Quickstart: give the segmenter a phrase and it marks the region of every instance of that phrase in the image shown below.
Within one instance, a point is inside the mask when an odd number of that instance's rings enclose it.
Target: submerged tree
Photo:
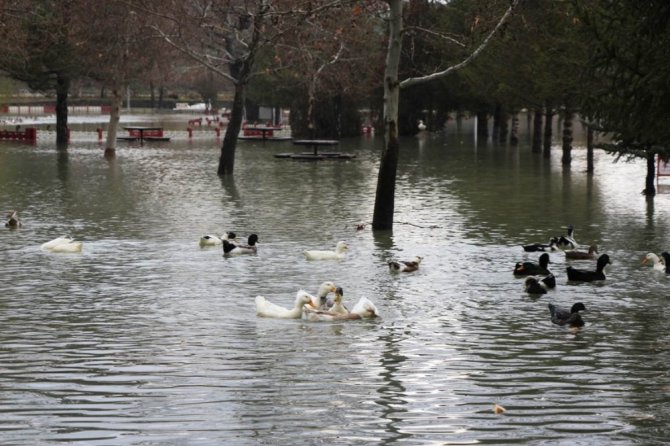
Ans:
[[[384,83],[384,144],[378,176],[373,219],[373,229],[392,230],[395,198],[395,188],[400,144],[398,120],[399,100],[400,89],[442,78],[468,65],[481,53],[508,18],[519,1],[513,0],[495,26],[477,46],[461,61],[443,70],[422,76],[412,77],[400,81],[398,77],[403,33],[403,0],[387,0],[389,7],[388,46],[385,64]]]
[[[670,119],[668,79],[670,75],[670,3],[663,0],[652,0],[641,2],[634,0],[623,0],[615,2],[603,0],[594,0],[587,2],[573,2],[579,13],[586,32],[590,34],[589,59],[584,71],[584,81],[591,89],[582,98],[581,105],[583,113],[594,128],[611,136],[612,143],[600,143],[600,147],[614,154],[618,157],[647,159],[647,174],[643,193],[652,197],[656,192],[654,183],[655,171],[654,157],[658,155],[667,160],[670,156],[667,143],[670,139],[670,128],[667,124]]]
[[[218,175],[233,174],[237,139],[242,123],[247,88],[252,77],[268,68],[258,65],[273,59],[260,57],[264,51],[270,51],[282,36],[291,30],[301,26],[306,20],[332,8],[338,7],[347,2],[341,1],[280,0],[271,2],[267,0],[213,2],[192,0],[135,0],[134,4],[156,19],[152,23],[153,29],[172,46],[233,85],[234,95],[229,121],[222,144],[218,168]]]
[[[82,3],[75,0],[43,0],[17,1],[2,2],[0,22],[0,69],[13,78],[25,82],[32,90],[46,92],[56,91],[56,121],[57,143],[62,144],[68,142],[68,99],[71,81],[84,74],[85,64],[73,31],[77,27],[72,12]]]

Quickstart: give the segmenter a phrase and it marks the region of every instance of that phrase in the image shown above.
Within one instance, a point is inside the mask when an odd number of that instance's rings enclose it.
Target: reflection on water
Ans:
[[[501,443],[654,444],[668,437],[669,344],[666,311],[668,278],[639,264],[644,254],[669,249],[670,194],[647,200],[640,196],[646,167],[644,163],[615,164],[602,152],[596,155],[596,176],[585,175],[585,151],[576,148],[571,169],[562,168],[558,149],[549,160],[530,153],[529,146],[498,146],[456,134],[428,135],[403,141],[399,170],[394,231],[372,233],[370,226],[381,140],[366,138],[343,141],[341,149],[358,154],[352,161],[308,163],[273,158],[273,154],[292,150],[290,143],[240,142],[234,178],[217,178],[218,143],[215,139],[119,147],[116,159],[105,160],[97,142],[74,144],[65,152],[49,145],[0,144],[0,210],[18,209],[25,225],[21,230],[0,230],[0,288],[0,435],[3,444],[28,445],[66,442],[89,445],[174,444],[438,444]],[[605,284],[567,284],[563,255],[550,255],[559,286],[542,298],[529,298],[511,272],[515,261],[537,258],[520,246],[562,234],[572,222],[578,243],[596,245],[613,258]],[[347,302],[371,297],[383,316],[378,321],[315,323],[257,318],[253,313],[256,294],[288,307],[299,287],[313,292],[324,279],[343,286]],[[200,249],[199,236],[231,230],[242,237],[258,232],[261,245],[257,256],[223,258],[220,248]],[[563,305],[584,301],[586,328],[575,333],[550,324],[547,302]],[[329,249],[339,240],[349,241],[350,253],[340,262],[307,262],[302,255],[304,249]],[[39,244],[66,233],[85,242],[82,255],[41,252]],[[414,274],[390,275],[386,262],[423,255],[422,268]],[[494,402],[508,408],[504,415],[493,414]]]

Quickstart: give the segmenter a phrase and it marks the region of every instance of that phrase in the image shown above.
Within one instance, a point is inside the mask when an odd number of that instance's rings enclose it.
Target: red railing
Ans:
[[[27,128],[23,131],[16,131],[0,130],[0,140],[14,140],[35,142],[37,138],[37,130],[34,128]]]

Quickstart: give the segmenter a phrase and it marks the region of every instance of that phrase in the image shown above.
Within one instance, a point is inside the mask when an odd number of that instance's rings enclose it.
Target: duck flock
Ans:
[[[522,246],[525,252],[541,252],[537,262],[526,261],[516,263],[513,273],[518,277],[525,277],[524,288],[527,293],[533,296],[546,294],[548,290],[556,287],[556,279],[553,273],[549,270],[550,259],[549,252],[563,252],[566,258],[572,260],[596,260],[595,269],[579,269],[569,265],[566,269],[568,282],[597,282],[606,280],[605,267],[612,263],[608,254],[599,254],[596,246],[592,245],[585,250],[574,240],[574,226],[568,225],[566,235],[551,238],[548,243],[535,243]],[[587,310],[583,302],[576,302],[569,309],[560,307],[552,303],[548,303],[551,321],[558,325],[580,328],[585,324],[579,312]],[[664,252],[659,256],[653,253],[648,253],[642,260],[642,264],[650,264],[656,270],[670,274],[670,256],[669,252]]]
[[[574,226],[568,225],[566,235],[550,238],[548,243],[534,243],[523,246],[524,252],[541,252],[537,262],[529,261],[517,262],[513,271],[515,277],[525,277],[524,289],[530,296],[541,296],[556,287],[556,276],[549,270],[550,254],[562,253],[566,259],[580,261],[595,260],[595,268],[576,268],[570,265],[566,269],[568,282],[597,282],[606,280],[605,267],[612,263],[608,254],[599,254],[596,246],[582,247],[574,240]],[[372,300],[362,297],[350,310],[344,303],[344,290],[331,281],[324,281],[313,295],[302,289],[298,290],[292,308],[284,308],[261,296],[255,298],[257,316],[262,317],[286,319],[303,319],[309,321],[335,321],[369,319],[380,316]],[[248,235],[246,243],[240,242],[234,232],[226,232],[222,235],[204,235],[199,240],[199,246],[203,248],[221,246],[225,256],[257,254],[259,238],[257,234]],[[581,328],[585,324],[579,312],[586,310],[584,303],[576,302],[569,308],[563,308],[552,303],[548,304],[551,321],[557,325]],[[83,249],[83,243],[68,236],[62,236],[40,245],[43,250],[56,253],[80,253]],[[346,255],[349,247],[345,241],[338,241],[333,250],[304,250],[305,260],[342,260]],[[651,266],[654,270],[670,275],[670,253],[663,251],[660,255],[647,253],[640,263]],[[402,261],[388,261],[390,273],[411,273],[418,270],[423,257],[417,256],[410,260]],[[5,227],[15,229],[23,226],[16,210],[7,212]]]
[[[379,313],[374,303],[365,297],[361,297],[355,305],[350,309],[343,303],[344,293],[343,289],[331,281],[324,281],[314,295],[302,289],[297,291],[293,307],[287,308],[278,305],[259,295],[255,299],[257,317],[261,317],[285,319],[301,319],[314,322],[325,321],[338,321],[368,319],[378,317]],[[257,253],[258,234],[251,234],[247,240],[247,244],[240,244],[234,232],[226,232],[222,235],[203,235],[198,242],[201,248],[222,245],[225,256]],[[338,241],[333,250],[306,250],[302,252],[306,260],[340,260],[345,258],[349,247],[345,241]],[[389,269],[393,273],[406,272],[413,272],[418,270],[422,257],[417,256],[411,260],[405,261],[388,261]],[[332,292],[335,297],[328,297]]]
[[[344,303],[344,290],[331,281],[324,281],[314,296],[303,289],[297,291],[294,306],[290,308],[285,308],[271,302],[261,295],[255,298],[257,316],[262,317],[286,319],[303,319],[309,321],[338,321],[368,319],[378,317],[379,313],[374,303],[365,297],[361,297],[350,310]],[[240,242],[234,232],[226,232],[222,235],[205,235],[200,238],[198,244],[202,248],[222,246],[224,256],[248,255],[258,253],[258,234],[250,234],[247,238],[246,243]],[[75,240],[69,236],[61,236],[40,245],[42,250],[57,253],[82,253],[84,242]],[[344,241],[339,241],[333,250],[305,250],[303,253],[306,260],[342,260],[346,255],[349,245]],[[417,256],[410,260],[404,261],[388,261],[390,273],[410,273],[418,270],[423,257]],[[17,229],[23,226],[16,210],[7,212],[5,227],[12,229]]]

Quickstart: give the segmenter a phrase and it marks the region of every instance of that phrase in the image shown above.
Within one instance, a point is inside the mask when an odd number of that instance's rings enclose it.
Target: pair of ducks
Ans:
[[[604,268],[611,263],[610,257],[606,254],[602,254],[598,258],[595,271],[591,270],[579,269],[569,266],[566,269],[568,280],[573,281],[588,282],[604,280],[606,279]],[[548,253],[543,253],[539,258],[539,262],[517,262],[514,269],[514,275],[521,276],[529,276],[540,275],[549,276],[551,273],[548,268],[550,261]]]
[[[205,235],[200,238],[199,243],[199,247],[208,247],[222,245],[223,249],[225,255],[233,255],[256,254],[257,252],[258,234],[253,234],[249,235],[246,245],[240,244],[237,240],[235,232],[226,232],[221,236],[211,235]]]
[[[536,252],[540,251],[547,252],[547,251],[551,252],[561,250],[573,250],[577,249],[578,245],[574,238],[574,227],[570,224],[567,228],[567,235],[563,236],[551,237],[548,244],[540,243],[535,243],[523,246],[524,251],[529,252]]]
[[[334,251],[314,250],[306,250],[302,252],[307,260],[341,260],[345,255],[348,250],[348,244],[344,241],[338,241]],[[423,258],[420,256],[415,256],[412,260],[406,261],[389,261],[388,265],[391,272],[413,272],[417,270]]]
[[[82,252],[83,246],[83,242],[74,240],[69,236],[62,236],[54,239],[41,245],[41,249],[51,252],[60,253],[77,253]],[[8,213],[6,222],[5,223],[5,227],[12,229],[19,228],[23,226],[16,210],[13,210]]]
[[[293,308],[285,308],[271,302],[262,296],[256,296],[255,300],[256,306],[256,314],[261,317],[288,319],[302,319],[310,321],[332,321],[364,319],[378,317],[378,312],[375,306],[369,299],[362,297],[352,309],[348,310],[342,301],[344,292],[342,288],[336,286],[330,280],[321,284],[315,296],[302,289],[297,292]],[[329,293],[335,293],[334,299],[328,300]]]

